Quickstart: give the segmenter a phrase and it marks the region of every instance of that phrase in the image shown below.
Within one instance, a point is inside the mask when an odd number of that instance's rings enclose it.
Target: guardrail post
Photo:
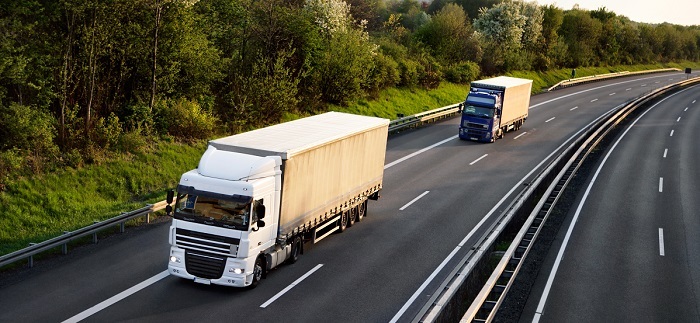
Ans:
[[[28,259],[29,263],[28,262],[29,268],[33,268],[33,263],[34,265],[33,259],[33,255],[30,255]],[[30,246],[36,245],[36,243],[29,243],[29,247]]]
[[[120,233],[124,233],[125,231],[125,223],[124,221],[120,223]]]
[[[151,212],[147,212],[149,213],[146,213],[145,217],[146,219],[146,223],[149,224],[150,224],[150,216]]]
[[[96,244],[98,239],[97,236],[97,232],[94,232],[93,235],[93,244]],[[93,224],[95,224],[99,223],[99,221],[95,221],[94,219]]]
[[[67,243],[69,242],[67,242],[62,245],[62,254],[66,255],[68,252]],[[70,232],[68,231],[63,231],[63,234],[67,234]]]

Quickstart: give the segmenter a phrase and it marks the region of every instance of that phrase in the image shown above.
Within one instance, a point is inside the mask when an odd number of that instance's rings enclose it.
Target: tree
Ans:
[[[571,67],[582,66],[588,66],[595,65],[599,63],[595,50],[598,43],[602,28],[600,21],[592,18],[588,12],[583,10],[570,10],[565,13],[559,33],[564,39],[568,47],[571,59]]]
[[[417,33],[417,37],[431,49],[433,56],[439,57],[446,62],[454,64],[464,61],[475,61],[477,62],[481,60],[481,49],[477,41],[473,36],[473,30],[463,9],[458,5],[451,3],[445,6],[434,15],[429,23],[422,27]]]

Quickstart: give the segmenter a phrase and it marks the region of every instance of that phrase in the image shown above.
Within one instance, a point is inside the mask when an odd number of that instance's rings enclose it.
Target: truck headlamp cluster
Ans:
[[[170,259],[171,262],[175,263],[179,263],[181,262],[179,257],[173,256],[171,256]]]
[[[230,267],[229,272],[236,274],[243,274],[244,270],[245,269],[239,268],[231,268]]]

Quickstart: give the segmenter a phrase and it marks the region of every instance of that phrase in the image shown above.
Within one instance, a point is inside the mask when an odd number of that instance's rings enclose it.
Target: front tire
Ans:
[[[255,262],[253,273],[253,280],[250,286],[250,288],[254,288],[258,286],[261,279],[262,279],[264,270],[264,261],[262,257],[258,257]]]
[[[298,236],[293,239],[291,251],[291,255],[288,261],[289,261],[290,264],[293,264],[297,262],[301,249],[301,240]]]

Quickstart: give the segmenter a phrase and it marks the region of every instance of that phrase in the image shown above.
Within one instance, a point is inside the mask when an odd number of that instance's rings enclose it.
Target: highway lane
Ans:
[[[582,192],[570,215],[575,224],[568,239],[564,237],[571,227],[571,221],[559,232],[559,241],[566,241],[563,253],[561,247],[551,249],[547,261],[553,268],[542,268],[520,321],[561,322],[588,322],[592,321],[631,322],[658,321],[691,322],[700,321],[700,220],[698,193],[700,189],[700,147],[697,140],[700,136],[700,86],[696,86],[666,99],[647,111],[624,135],[600,163],[599,173],[589,178],[590,193]],[[557,267],[555,261],[564,254]],[[546,286],[547,280],[551,281],[551,288]]]
[[[443,261],[448,269],[471,245],[478,230],[468,242],[465,238],[487,214],[500,213],[495,206],[546,157],[583,126],[613,107],[649,89],[651,84],[661,85],[686,77],[681,73],[669,73],[662,75],[648,75],[589,84],[532,97],[530,117],[521,130],[492,145],[455,140],[458,120],[454,119],[391,137],[388,144],[384,197],[370,205],[368,218],[343,234],[330,237],[308,251],[297,264],[274,270],[256,290],[242,290],[200,285],[170,277],[159,280],[88,317],[87,321],[143,320],[172,321],[234,317],[267,321],[290,319],[305,321],[389,321],[406,306],[402,320],[412,318],[448,270],[435,271]],[[0,302],[6,310],[0,313],[0,321],[59,321],[70,318],[162,272],[165,268],[167,249],[167,225],[159,225],[142,236],[114,242],[114,248],[99,248],[75,262],[48,269],[39,269],[20,282],[1,285]],[[314,268],[318,269],[266,307],[260,307]],[[403,206],[426,191],[430,192],[401,211]],[[431,146],[432,148],[396,164],[391,164]],[[432,273],[435,278],[427,282]]]

